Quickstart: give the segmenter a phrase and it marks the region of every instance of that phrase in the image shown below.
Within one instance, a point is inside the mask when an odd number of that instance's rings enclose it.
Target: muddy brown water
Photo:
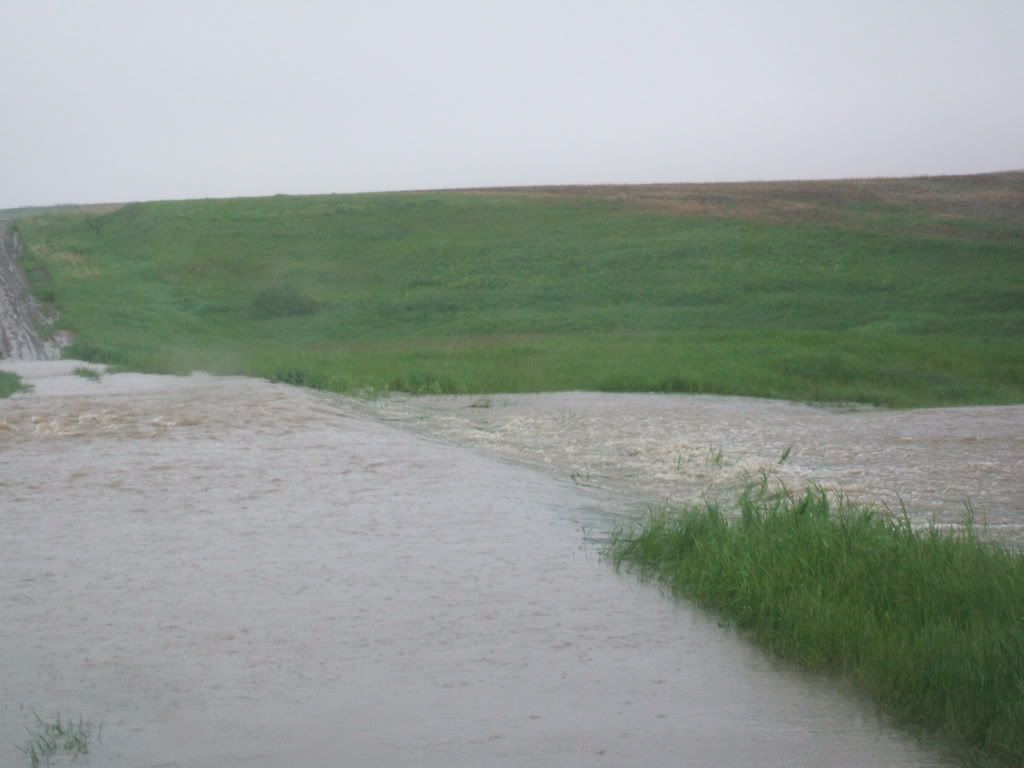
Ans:
[[[970,507],[981,535],[1017,546],[1024,542],[1024,406],[936,408],[897,411],[856,406],[828,408],[786,401],[704,395],[619,394],[568,392],[551,394],[444,397],[396,397],[358,403],[367,412],[413,431],[484,449],[591,488],[598,488],[657,507],[712,501],[730,509],[745,486],[766,476],[775,488],[782,484],[795,491],[814,483],[859,502],[875,505],[882,514],[908,514],[914,525],[960,526]]]
[[[624,512],[623,495],[597,490],[470,448],[401,430],[365,413],[368,405],[250,379],[113,375],[96,382],[70,375],[73,361],[5,364],[34,384],[34,392],[0,401],[0,515],[0,764],[27,764],[16,750],[33,710],[103,722],[102,739],[78,766],[268,766],[305,765],[446,766],[684,765],[691,766],[933,766],[954,764],[948,755],[916,742],[877,717],[870,705],[821,678],[806,676],[765,656],[709,616],[609,568],[581,533]]]

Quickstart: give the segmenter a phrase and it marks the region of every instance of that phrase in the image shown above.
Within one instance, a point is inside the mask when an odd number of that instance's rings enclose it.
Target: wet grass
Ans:
[[[23,382],[20,377],[12,373],[4,371],[0,371],[0,398],[4,398],[21,391],[25,391],[27,387]]]
[[[77,366],[72,371],[73,375],[93,381],[97,382],[101,380],[102,376],[102,372],[100,370],[86,366]]]
[[[728,519],[712,506],[654,515],[641,524],[616,531],[606,551],[612,562],[667,585],[671,592],[709,608],[773,652],[810,669],[840,676],[873,697],[887,712],[917,731],[940,735],[964,751],[970,763],[1024,764],[1024,559],[1022,555],[978,539],[971,524],[955,531],[913,530],[906,518],[895,520],[812,489],[802,496],[768,492],[763,486],[742,496],[739,519]]]
[[[89,753],[94,736],[93,726],[80,718],[77,722],[72,720],[63,720],[59,714],[52,720],[44,720],[39,715],[34,713],[35,723],[27,727],[28,736],[23,746],[17,747],[27,759],[31,768],[39,768],[43,766],[49,766],[54,758],[66,756],[73,759]]]
[[[991,182],[933,181],[923,193],[908,182],[865,182],[854,190],[805,193],[799,185],[738,188],[743,201],[697,211],[653,208],[644,197],[458,192],[295,197],[132,204],[99,214],[71,211],[19,220],[38,290],[59,304],[62,327],[77,335],[66,356],[154,372],[244,373],[327,390],[479,393],[571,390],[701,392],[904,406],[1024,402],[1024,270],[1024,241],[1017,229],[1024,178],[1006,174],[998,183],[1012,187],[1004,205],[970,205],[992,198]],[[954,209],[934,207],[946,187],[957,190]],[[686,206],[713,193],[694,186]]]

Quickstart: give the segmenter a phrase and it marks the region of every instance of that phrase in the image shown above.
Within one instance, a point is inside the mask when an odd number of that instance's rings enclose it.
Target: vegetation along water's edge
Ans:
[[[32,288],[60,307],[59,328],[77,339],[64,356],[155,372],[244,373],[333,391],[392,390],[439,394],[581,390],[721,393],[810,401],[846,401],[897,407],[1024,403],[1024,280],[1024,172],[963,177],[799,183],[487,190],[158,202],[19,218]]]
[[[12,373],[4,371],[0,371],[0,398],[4,398],[16,393],[16,392],[23,391],[25,387],[20,377]]]
[[[1024,609],[1024,554],[978,539],[971,525],[944,532],[934,529],[914,530],[907,519],[891,519],[813,489],[802,496],[766,490],[763,486],[744,493],[739,518],[727,519],[713,505],[657,514],[614,532],[605,554],[615,565],[664,584],[671,592],[713,610],[770,651],[810,669],[840,676],[874,698],[889,714],[918,731],[940,735],[965,752],[971,763],[1024,764]]]

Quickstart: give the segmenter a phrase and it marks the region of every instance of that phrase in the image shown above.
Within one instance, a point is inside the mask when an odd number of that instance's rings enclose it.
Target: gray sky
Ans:
[[[583,1],[279,2],[242,1],[106,2],[0,0],[0,207],[28,204],[525,184],[728,180],[960,173],[1024,168],[1024,3],[1019,0],[792,2]]]

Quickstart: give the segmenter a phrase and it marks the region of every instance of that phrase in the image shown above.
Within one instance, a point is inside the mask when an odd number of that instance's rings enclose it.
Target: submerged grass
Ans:
[[[102,372],[98,369],[86,366],[77,366],[72,370],[72,374],[86,379],[98,382],[102,377]]]
[[[100,213],[69,211],[18,220],[37,295],[54,299],[61,313],[60,328],[76,335],[65,356],[153,372],[244,373],[311,387],[342,391],[404,390],[419,393],[486,393],[568,390],[700,392],[903,406],[1024,402],[1024,281],[1024,239],[1015,235],[1020,195],[1001,206],[983,205],[999,183],[1024,190],[1024,176],[932,180],[922,197],[908,181],[866,182],[844,192],[791,201],[801,185],[777,185],[743,191],[745,204],[702,215],[693,208],[653,210],[641,199],[504,193],[440,192],[139,203]],[[943,194],[955,197],[956,209],[936,209],[925,202]],[[795,215],[812,202],[822,215]]]
[[[80,718],[77,722],[73,720],[63,720],[58,713],[53,720],[45,720],[34,713],[35,723],[27,727],[28,736],[24,745],[17,747],[28,760],[31,768],[37,768],[50,765],[53,758],[63,756],[75,758],[89,753],[93,735],[93,726]]]
[[[1009,766],[1024,762],[1024,556],[978,539],[970,522],[959,531],[914,530],[907,519],[890,519],[815,489],[798,498],[786,492],[771,494],[763,486],[742,496],[739,519],[726,519],[714,505],[654,516],[639,525],[615,532],[606,552],[617,568],[624,565],[717,612],[768,649],[811,669],[841,676],[875,698],[889,713],[917,730],[941,733],[951,744],[966,748],[974,761],[993,759]]]

